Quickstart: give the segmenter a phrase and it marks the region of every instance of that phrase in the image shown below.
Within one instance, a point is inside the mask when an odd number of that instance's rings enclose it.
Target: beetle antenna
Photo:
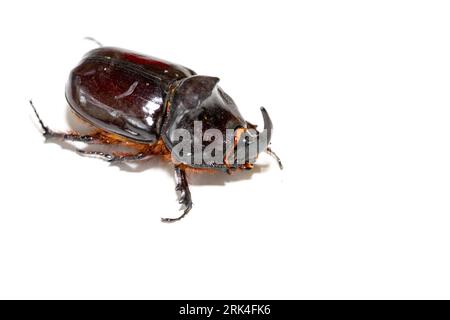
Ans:
[[[270,147],[269,146],[266,150],[267,153],[271,156],[277,160],[280,170],[284,169],[283,168],[283,165],[280,158],[278,157],[276,153],[272,151]]]
[[[103,47],[102,43],[95,39],[96,38],[90,37],[86,37],[83,39],[91,41],[98,45],[99,47]]]
[[[41,127],[44,132],[43,133],[45,137],[50,131],[49,129],[44,123],[40,117],[31,99],[30,98],[29,102],[38,120]]]

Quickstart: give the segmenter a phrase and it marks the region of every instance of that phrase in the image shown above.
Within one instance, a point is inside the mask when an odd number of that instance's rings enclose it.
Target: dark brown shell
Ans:
[[[165,105],[170,86],[176,81],[196,74],[190,69],[155,58],[116,48],[104,47],[88,52],[78,66],[71,71],[66,89],[66,97],[71,108],[80,116],[95,126],[136,141],[151,143],[158,140],[165,112]]]

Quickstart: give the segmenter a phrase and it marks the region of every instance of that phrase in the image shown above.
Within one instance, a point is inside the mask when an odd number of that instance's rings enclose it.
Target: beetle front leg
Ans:
[[[280,169],[282,170],[283,169],[283,165],[280,158],[278,156],[269,146],[266,150],[267,153],[274,158],[275,158],[278,164]]]
[[[70,141],[90,143],[101,143],[100,139],[93,135],[82,135],[75,133],[70,133],[56,132],[52,130],[47,126],[44,123],[40,117],[31,99],[29,102],[34,111],[35,114],[43,131],[43,136],[47,139],[52,138],[61,139],[66,141]]]
[[[175,190],[180,192],[180,196],[179,203],[185,206],[184,211],[182,215],[176,218],[161,218],[161,222],[169,223],[177,221],[185,217],[191,209],[193,205],[190,192],[185,170],[179,166],[175,166],[176,186]]]

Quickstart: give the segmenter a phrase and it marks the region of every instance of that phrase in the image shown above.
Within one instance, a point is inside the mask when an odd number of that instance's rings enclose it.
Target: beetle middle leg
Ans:
[[[183,214],[176,218],[161,218],[161,221],[164,222],[169,223],[177,221],[185,217],[191,209],[193,205],[190,192],[185,170],[179,166],[175,166],[176,186],[175,190],[180,192],[180,196],[179,203],[185,206]]]

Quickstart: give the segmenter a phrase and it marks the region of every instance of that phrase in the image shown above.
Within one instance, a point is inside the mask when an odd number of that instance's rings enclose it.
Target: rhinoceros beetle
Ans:
[[[97,151],[77,150],[80,154],[98,157],[110,162],[141,160],[153,155],[160,155],[174,163],[176,182],[176,190],[180,192],[179,202],[184,206],[184,212],[177,218],[162,218],[162,222],[174,222],[184,217],[192,207],[192,202],[186,174],[186,170],[208,170],[215,169],[230,172],[242,169],[251,169],[258,154],[264,151],[275,157],[282,169],[281,161],[269,147],[272,130],[272,122],[266,110],[261,108],[265,129],[261,132],[256,131],[256,126],[244,120],[233,100],[218,86],[219,78],[200,75],[188,68],[156,58],[139,54],[131,51],[112,47],[100,47],[87,53],[79,64],[71,71],[66,87],[66,98],[71,109],[78,117],[94,126],[96,130],[86,135],[75,132],[55,132],[43,123],[31,101],[30,102],[42,128],[44,137],[93,144],[104,144],[129,147],[136,152],[118,152],[108,153]],[[215,147],[210,153],[211,159],[197,158],[215,142]],[[183,140],[184,148],[176,150]],[[243,146],[244,152],[239,152],[238,146]],[[205,137],[208,131],[212,132],[211,137]],[[219,139],[221,134],[225,138]]]

